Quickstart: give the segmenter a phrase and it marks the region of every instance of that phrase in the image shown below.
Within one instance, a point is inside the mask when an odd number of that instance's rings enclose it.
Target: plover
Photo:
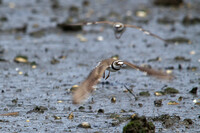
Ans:
[[[115,36],[118,40],[120,38],[124,31],[125,31],[126,27],[133,28],[137,29],[143,32],[144,34],[152,36],[159,39],[163,41],[167,41],[166,40],[159,36],[153,33],[151,33],[151,32],[140,27],[135,25],[125,24],[124,24],[120,22],[104,21],[95,21],[97,22],[93,21],[95,22],[86,22],[73,24],[69,24],[67,25],[74,26],[89,25],[101,24],[105,24],[112,25],[114,30]]]
[[[124,64],[129,67],[146,73],[148,75],[150,75],[161,79],[165,79],[169,80],[173,78],[173,76],[161,71],[152,69],[150,68],[140,66],[124,61],[112,58],[108,58],[110,59],[101,60],[103,61],[99,62],[97,66],[92,70],[88,76],[79,86],[74,92],[73,95],[73,102],[74,104],[78,104],[80,103],[89,96],[91,92],[95,89],[94,87],[100,80],[103,76],[105,79],[105,71],[108,70],[109,72],[108,77],[107,75],[106,80],[109,76],[111,71],[112,72],[115,72],[120,70]]]

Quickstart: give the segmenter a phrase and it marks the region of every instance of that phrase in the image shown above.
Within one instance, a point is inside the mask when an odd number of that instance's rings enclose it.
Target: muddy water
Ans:
[[[189,93],[192,88],[199,87],[200,81],[200,74],[199,65],[200,61],[199,42],[200,27],[198,21],[185,26],[182,21],[184,17],[188,15],[192,18],[198,18],[199,12],[198,8],[200,4],[197,0],[192,3],[187,1],[179,7],[164,7],[156,6],[147,0],[143,0],[139,2],[129,1],[91,1],[83,5],[83,1],[75,2],[70,0],[66,1],[60,0],[56,5],[55,1],[26,0],[14,1],[4,0],[0,5],[0,58],[3,59],[0,63],[0,86],[1,92],[0,101],[0,114],[12,112],[19,112],[18,116],[0,116],[0,132],[114,132],[122,132],[123,127],[129,121],[128,118],[135,113],[141,116],[144,115],[155,124],[156,132],[200,132],[199,128],[200,124],[199,119],[199,105],[193,102],[194,99],[199,99],[199,89],[196,95]],[[84,79],[98,62],[114,55],[118,55],[122,59],[138,64],[147,64],[154,68],[170,69],[176,77],[173,81],[163,81],[150,77],[146,76],[142,73],[134,70],[125,69],[112,74],[107,81],[102,80],[97,89],[83,105],[73,105],[71,99],[71,94],[70,89],[73,85],[78,84]],[[181,37],[183,41],[179,43],[165,43],[159,40],[144,34],[134,29],[127,29],[119,40],[115,39],[113,32],[111,27],[102,25],[83,27],[83,31],[71,32],[73,31],[65,32],[60,29],[56,25],[63,22],[70,16],[74,22],[81,20],[98,20],[103,19],[123,22],[137,25],[149,30],[166,39],[176,39]],[[176,123],[171,122],[171,126],[166,126],[163,121],[153,119],[164,114],[181,117]],[[165,85],[176,89],[180,92],[177,94],[168,94],[161,96],[154,96],[155,91],[163,91]],[[15,63],[14,58],[19,55],[28,56],[28,62],[37,62],[34,67],[29,63]],[[91,127],[87,129],[78,127],[79,124],[86,121],[90,123]],[[138,98],[136,101],[130,93],[126,92],[124,85],[130,88]],[[162,107],[156,107],[153,101],[162,99]],[[139,92],[149,91],[150,97],[139,96]],[[147,17],[140,17],[135,14],[140,11],[145,11]],[[185,123],[183,119],[190,119],[194,122],[190,124]],[[178,103],[177,105],[168,105],[169,101],[174,101]],[[69,120],[68,115],[73,112],[74,117]],[[116,103],[111,102],[112,97],[116,97]],[[99,36],[103,37],[103,41],[97,41]],[[77,35],[84,37],[85,40],[80,40]],[[160,57],[161,61],[151,60]],[[103,113],[98,112],[101,108]]]

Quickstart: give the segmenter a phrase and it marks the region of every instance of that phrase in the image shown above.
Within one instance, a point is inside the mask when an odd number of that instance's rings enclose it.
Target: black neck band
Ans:
[[[113,70],[117,70],[116,71],[121,69],[116,69],[114,66],[114,61],[111,66]]]

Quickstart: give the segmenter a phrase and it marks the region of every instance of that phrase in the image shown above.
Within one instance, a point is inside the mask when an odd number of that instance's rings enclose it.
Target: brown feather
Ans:
[[[100,62],[100,64],[93,69],[86,79],[86,80],[83,81],[80,85],[78,89],[74,92],[73,97],[73,102],[74,104],[78,104],[82,102],[83,100],[87,98],[94,89],[93,85],[94,87],[99,81],[103,75],[103,74],[107,68],[111,65],[114,60],[115,59],[110,58],[108,59],[106,59]]]
[[[113,62],[117,60],[116,59],[110,58],[102,61],[92,70],[86,79],[82,82],[78,88],[73,94],[73,103],[76,104],[80,104],[83,100],[87,98],[94,89],[94,86],[99,82],[103,75],[106,69],[108,69]],[[145,72],[149,75],[154,76],[161,79],[168,79],[168,80],[173,78],[173,76],[168,74],[161,71],[156,70],[144,67],[138,66],[134,64],[130,63],[126,61],[123,61],[124,64],[134,69]]]
[[[140,71],[146,72],[148,75],[156,77],[160,79],[164,79],[169,80],[173,79],[173,75],[170,75],[164,72],[157,70],[156,70],[149,68],[135,65],[135,64],[130,63],[126,61],[123,61],[125,65],[126,65],[134,69],[136,69]]]
[[[126,24],[123,26],[127,27],[134,28],[139,30],[148,35],[152,36],[161,40],[165,42],[166,40],[157,35],[146,30],[140,27],[133,25]]]

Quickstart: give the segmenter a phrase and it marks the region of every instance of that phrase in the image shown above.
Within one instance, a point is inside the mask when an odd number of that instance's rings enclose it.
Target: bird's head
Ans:
[[[117,60],[112,63],[112,68],[115,70],[120,70],[123,65],[124,64],[122,60]]]
[[[125,27],[123,23],[117,22],[115,23],[114,23],[113,27],[115,34],[116,38],[119,39],[125,30]]]

